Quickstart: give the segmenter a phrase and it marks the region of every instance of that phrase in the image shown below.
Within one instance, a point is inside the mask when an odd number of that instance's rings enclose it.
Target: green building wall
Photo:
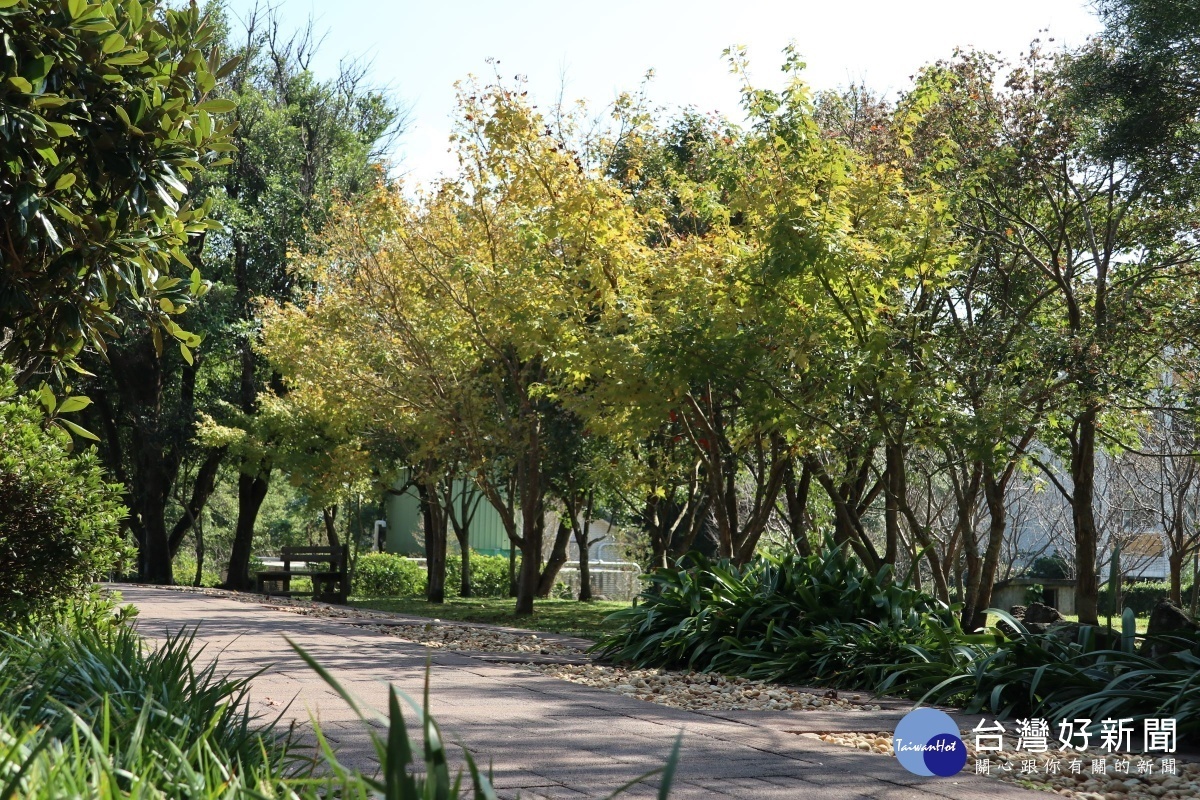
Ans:
[[[387,533],[386,552],[417,557],[424,555],[423,524],[419,496],[414,486],[400,492],[406,481],[400,478],[394,485],[394,492],[389,494],[386,500]],[[480,497],[470,526],[469,541],[472,549],[487,555],[509,555],[510,544],[499,515],[487,500]],[[479,490],[470,480],[456,479],[453,485],[453,497],[456,505],[460,505],[464,492],[475,495]],[[451,532],[448,543],[452,549],[456,548],[457,541]]]

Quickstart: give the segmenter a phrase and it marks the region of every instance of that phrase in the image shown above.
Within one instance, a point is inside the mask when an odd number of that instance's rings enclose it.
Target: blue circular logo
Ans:
[[[906,714],[897,726],[893,738],[894,751],[899,763],[911,773],[929,777],[937,776],[948,777],[959,773],[966,764],[967,756],[966,746],[958,734],[958,726],[947,713],[931,708],[920,708]]]

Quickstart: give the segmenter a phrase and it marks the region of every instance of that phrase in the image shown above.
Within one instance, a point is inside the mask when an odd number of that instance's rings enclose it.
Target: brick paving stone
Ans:
[[[1032,791],[963,773],[952,779],[925,779],[906,772],[895,761],[799,736],[789,731],[889,730],[905,709],[891,702],[880,711],[696,712],[664,707],[544,676],[494,659],[494,654],[435,651],[340,620],[277,611],[260,604],[216,596],[148,587],[112,586],[139,609],[139,632],[153,639],[193,628],[202,659],[217,657],[222,668],[240,676],[262,671],[251,682],[250,697],[254,711],[307,725],[311,715],[318,717],[343,763],[370,773],[377,769],[367,727],[293,650],[288,638],[325,667],[369,708],[386,709],[389,684],[420,703],[429,666],[430,704],[447,740],[467,746],[481,767],[494,769],[501,797],[573,799],[606,797],[613,789],[664,763],[680,730],[684,732],[682,754],[672,794],[675,800],[733,797],[748,800],[788,800],[814,797],[826,800],[1020,800],[1037,796]],[[652,780],[622,796],[628,800],[656,797]]]

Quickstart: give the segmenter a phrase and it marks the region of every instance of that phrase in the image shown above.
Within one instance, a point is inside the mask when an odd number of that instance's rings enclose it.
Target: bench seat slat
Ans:
[[[348,578],[346,568],[347,548],[341,545],[324,547],[284,547],[281,551],[281,557],[287,567],[273,567],[255,572],[258,592],[273,596],[309,595],[344,603],[348,592]],[[314,585],[313,590],[292,590],[289,585],[292,577],[312,577]],[[267,584],[283,583],[289,589],[275,591],[268,589]],[[304,568],[293,568],[289,565],[294,561],[305,563]],[[321,564],[328,564],[328,568],[307,566],[314,562]]]

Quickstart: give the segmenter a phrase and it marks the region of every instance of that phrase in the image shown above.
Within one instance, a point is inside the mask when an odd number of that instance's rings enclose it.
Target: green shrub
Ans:
[[[412,560],[401,556],[385,553],[369,553],[359,557],[355,571],[353,593],[359,596],[375,597],[417,596],[424,593],[426,584],[426,573],[424,568]]]
[[[1074,640],[1051,634],[1032,634],[1006,612],[994,609],[989,611],[1002,619],[1008,634],[987,644],[976,637],[974,643],[959,640],[953,647],[920,648],[923,662],[919,668],[899,664],[888,686],[920,698],[924,702],[964,704],[969,714],[986,710],[998,716],[1033,715],[1049,719],[1089,719],[1130,718],[1137,721],[1149,717],[1176,718],[1180,734],[1200,731],[1200,636],[1163,636],[1152,639],[1160,657],[1151,658],[1141,654],[1133,610],[1125,609],[1120,633],[1085,625]]]
[[[1062,556],[1056,552],[1051,555],[1039,557],[1033,561],[1026,573],[1030,577],[1050,579],[1062,579],[1070,576],[1070,563]]]
[[[399,696],[392,689],[387,715],[370,715],[387,732],[385,737],[368,728],[381,769],[372,777],[342,765],[314,721],[319,750],[301,752],[275,722],[252,718],[246,698],[247,679],[223,678],[216,661],[201,666],[192,635],[184,632],[151,649],[122,624],[111,599],[94,598],[27,636],[0,635],[0,797],[42,800],[77,797],[99,800],[314,800],[379,797],[412,800],[427,798],[496,800],[489,778],[465,751],[466,774],[451,775],[445,741],[428,712],[428,689],[417,722],[422,734],[414,743],[403,716]],[[297,647],[297,651],[366,722],[368,716],[324,669]],[[660,798],[666,798],[678,758],[679,742],[666,765],[641,778],[662,774]]]
[[[18,740],[38,726],[57,738],[82,729],[103,733],[104,756],[116,773],[130,772],[152,786],[178,789],[177,796],[199,795],[177,785],[180,775],[197,766],[189,757],[212,758],[225,765],[237,764],[251,773],[261,771],[282,774],[287,745],[277,741],[274,733],[257,731],[246,700],[247,680],[221,677],[214,662],[198,668],[191,635],[181,631],[155,649],[147,649],[134,630],[120,623],[92,627],[81,623],[103,611],[103,607],[83,610],[57,625],[48,625],[22,636],[6,635],[0,643],[0,720],[7,721],[9,734]]]
[[[507,555],[485,555],[472,551],[470,559],[472,595],[476,597],[507,597],[509,593],[509,561]],[[447,596],[458,596],[461,584],[461,555],[453,554],[447,557],[447,576],[446,580]],[[519,570],[520,560],[518,556],[517,566]]]
[[[8,375],[0,370],[0,510],[0,627],[9,627],[35,615],[49,611],[68,597],[85,592],[93,583],[115,569],[128,551],[120,536],[119,523],[126,512],[119,502],[120,487],[106,482],[93,451],[72,456],[69,436],[56,428],[46,428],[43,411],[32,396],[18,396]]]
[[[182,585],[192,585],[195,577],[196,567],[196,560],[195,553],[190,550],[181,549],[175,556],[172,563],[173,572],[176,582]],[[217,564],[214,564],[212,558],[206,556],[200,584],[206,587],[217,587],[222,583]],[[252,575],[262,567],[260,565],[251,567],[248,571]]]
[[[1131,608],[1137,616],[1148,616],[1158,602],[1169,597],[1170,583],[1164,582],[1144,582],[1126,583],[1122,586],[1121,597],[1121,608]],[[1112,608],[1112,595],[1107,585],[1099,591],[1098,606],[1103,614]],[[1185,607],[1190,606],[1194,585],[1184,583],[1181,587],[1181,599]]]
[[[648,576],[651,587],[639,597],[639,605],[618,612],[608,618],[622,623],[620,630],[600,639],[595,648],[603,658],[646,666],[684,667],[768,679],[815,679],[862,685],[870,679],[860,674],[864,665],[887,663],[905,652],[902,643],[927,637],[927,624],[941,631],[959,631],[952,609],[893,577],[889,566],[872,575],[855,558],[832,546],[819,554],[805,557],[794,554],[765,555],[742,567],[693,555],[682,569],[657,570]],[[858,642],[857,656],[847,645]]]

